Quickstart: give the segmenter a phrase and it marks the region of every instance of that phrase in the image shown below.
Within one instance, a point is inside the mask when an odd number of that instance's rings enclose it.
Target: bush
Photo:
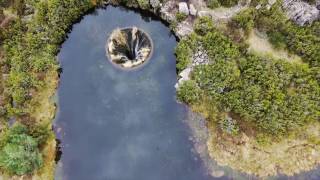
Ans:
[[[189,16],[184,13],[179,12],[177,13],[176,14],[176,18],[177,22],[181,22],[185,20],[185,19]]]
[[[254,26],[254,16],[255,10],[251,8],[250,8],[243,10],[236,15],[232,17],[231,25],[236,28],[240,28],[244,29],[247,33],[251,31]]]
[[[234,6],[238,4],[238,0],[219,0],[219,1],[221,5],[226,7],[230,7]]]
[[[191,56],[192,50],[191,50],[189,45],[186,39],[184,39],[180,41],[175,50],[176,55],[177,59],[177,68],[179,72],[185,69],[191,62]]]
[[[207,34],[209,32],[211,32],[215,30],[212,20],[208,17],[200,17],[202,18],[198,18],[195,23],[194,27],[194,31],[199,35],[203,36]]]
[[[220,7],[221,5],[219,1],[220,0],[208,0],[207,5],[209,8],[214,9]]]
[[[220,120],[219,124],[222,131],[228,134],[233,135],[237,135],[239,131],[239,126],[237,124],[236,120],[235,120],[230,117],[227,116],[225,117],[221,120]]]
[[[201,91],[200,90],[197,86],[197,84],[193,81],[186,81],[182,83],[182,84],[177,92],[177,96],[180,102],[181,101],[190,104],[192,104],[200,100]]]
[[[27,128],[22,125],[17,124],[11,128],[8,133],[5,139],[2,147],[0,153],[0,166],[6,171],[12,174],[21,175],[31,173],[42,165],[43,161],[42,160],[42,156],[39,152],[38,145],[37,141],[34,138],[27,134]]]
[[[149,1],[147,0],[137,0],[138,3],[140,8],[143,9],[147,9],[151,6],[149,6]]]

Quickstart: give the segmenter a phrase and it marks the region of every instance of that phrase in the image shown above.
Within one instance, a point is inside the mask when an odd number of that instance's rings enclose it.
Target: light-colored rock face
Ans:
[[[189,10],[188,6],[186,2],[180,2],[179,5],[179,12],[181,13],[185,13],[183,14],[189,15]]]
[[[197,11],[194,5],[192,4],[190,4],[190,15],[196,16],[197,15]]]
[[[319,19],[320,13],[320,12],[316,7],[309,4],[300,0],[283,0],[283,6],[286,11],[286,13],[288,17],[299,25],[302,26],[304,25],[313,23],[315,20]]]
[[[179,23],[176,28],[176,35],[180,38],[184,37],[191,34],[193,31],[193,24],[187,21],[182,21],[184,22]]]
[[[160,15],[162,19],[168,22],[171,22],[175,20],[175,16],[178,11],[176,8],[176,4],[175,1],[168,1],[161,7],[160,11]]]
[[[161,4],[160,0],[150,0],[150,4],[152,8],[153,6],[153,8],[158,9],[159,8]]]

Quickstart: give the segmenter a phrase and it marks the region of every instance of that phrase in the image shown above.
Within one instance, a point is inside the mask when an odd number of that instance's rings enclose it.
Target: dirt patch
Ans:
[[[247,137],[245,133],[236,138],[243,143],[234,144],[233,141],[234,137],[229,137],[228,135],[224,135],[213,129],[210,134],[211,135],[207,143],[210,156],[216,160],[219,165],[227,165],[234,169],[250,174],[256,175],[262,177],[271,176],[275,176],[280,173],[285,175],[292,176],[298,173],[311,170],[317,167],[320,162],[320,144],[313,141],[320,138],[319,134],[320,130],[320,123],[316,123],[306,127],[300,134],[290,138],[290,137],[278,142],[273,142],[269,145],[263,146],[257,143],[256,138]]]
[[[292,54],[285,50],[279,50],[275,49],[272,45],[268,40],[267,37],[263,37],[263,35],[256,30],[252,30],[247,40],[247,42],[249,45],[249,50],[250,52],[255,53],[261,56],[268,56],[276,59],[280,59],[285,60],[289,62],[299,63],[303,63],[302,59],[299,56]]]

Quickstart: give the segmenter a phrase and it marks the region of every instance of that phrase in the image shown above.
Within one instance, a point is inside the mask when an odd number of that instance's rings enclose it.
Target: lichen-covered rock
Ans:
[[[306,24],[310,24],[312,23],[319,18],[320,11],[315,7],[317,6],[313,6],[305,2],[298,0],[284,0],[283,2],[283,6],[286,11],[288,17],[299,25],[302,26]]]
[[[179,5],[179,12],[181,13],[185,13],[183,14],[189,15],[189,10],[188,6],[186,2],[180,2]]]
[[[175,31],[177,36],[180,38],[184,37],[191,34],[193,31],[193,26],[190,22],[186,21],[182,21],[184,22],[179,23],[177,26]]]
[[[174,1],[168,1],[161,7],[160,11],[160,15],[162,19],[168,22],[171,22],[175,20],[175,16],[178,11],[176,7],[176,2]]]
[[[197,15],[197,11],[194,5],[192,4],[190,4],[190,15],[196,16]]]
[[[161,3],[160,0],[150,0],[150,4],[152,8],[156,9],[160,8]]]
[[[199,11],[198,14],[199,17],[211,17],[211,12],[210,11],[202,10],[203,11]]]

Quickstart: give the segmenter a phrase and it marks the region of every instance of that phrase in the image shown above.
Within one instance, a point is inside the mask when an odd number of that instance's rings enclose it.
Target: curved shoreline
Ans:
[[[189,125],[192,130],[194,137],[195,148],[200,155],[205,165],[208,166],[209,171],[213,171],[210,173],[214,176],[218,176],[222,174],[221,170],[220,168],[216,169],[211,170],[213,169],[210,168],[212,164],[216,164],[214,159],[211,158],[215,156],[212,156],[212,154],[210,158],[210,153],[208,149],[208,146],[210,146],[210,142],[208,143],[209,139],[210,141],[209,132],[210,130],[205,126],[206,120],[201,117],[199,123],[200,124],[193,124],[193,122],[188,122]],[[126,8],[141,12],[140,11],[150,12],[161,20],[162,21],[167,23],[164,24],[170,25],[170,23],[168,22],[160,16],[156,15],[155,12],[150,9],[145,10],[141,10],[141,9],[137,7],[132,6],[130,7],[126,7]],[[47,164],[36,174],[42,173],[42,170],[46,170],[50,171]],[[55,82],[55,88],[50,89],[49,91],[53,91],[52,92],[53,95],[56,90],[59,82]],[[219,161],[219,154],[215,154],[216,156],[215,158]],[[82,16],[78,19],[81,20],[83,16],[87,14],[87,11],[86,13],[81,15]],[[179,39],[178,35],[177,37],[177,32],[173,31],[176,36],[177,39]],[[198,115],[195,115],[194,118],[199,119]],[[55,103],[50,102],[52,103],[51,107],[55,106]],[[112,3],[109,5],[120,5],[116,3],[112,4]],[[99,8],[99,6],[92,8],[94,9]],[[49,142],[48,140],[48,144],[49,144],[53,143],[51,141]],[[193,108],[187,107],[191,110]],[[319,165],[315,165],[316,168]],[[192,119],[188,119],[187,121],[191,120]],[[223,163],[219,162],[221,163],[219,164],[225,164]],[[72,27],[69,29],[72,30]],[[203,130],[204,131],[199,131],[199,130]],[[72,24],[72,25],[76,23],[76,22]],[[51,165],[50,163],[50,167],[52,167]],[[52,153],[54,152],[49,151]],[[233,168],[237,169],[236,167]],[[49,114],[48,117],[50,116]],[[192,116],[194,115],[189,115]],[[53,173],[55,172],[50,172]]]

